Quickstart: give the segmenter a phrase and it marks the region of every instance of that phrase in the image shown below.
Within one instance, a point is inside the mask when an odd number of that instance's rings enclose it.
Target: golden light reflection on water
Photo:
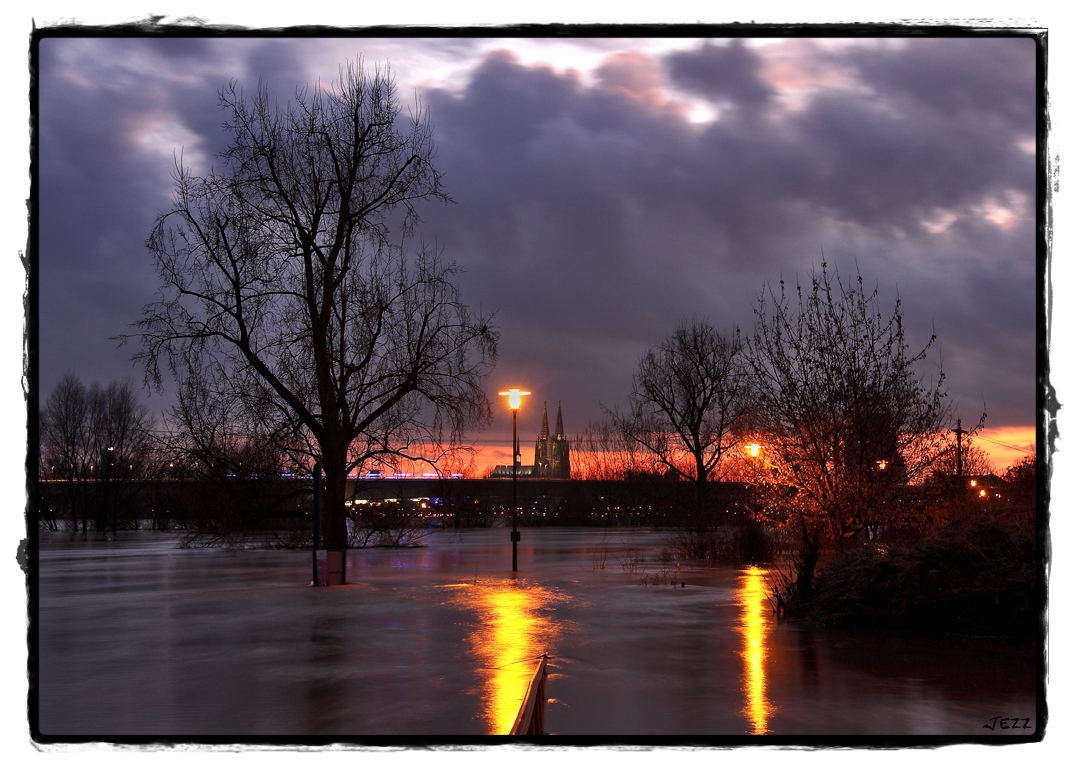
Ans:
[[[746,697],[746,703],[743,712],[751,724],[753,734],[765,734],[769,732],[768,720],[774,709],[766,696],[766,685],[765,664],[767,653],[766,641],[768,630],[766,615],[766,598],[764,588],[764,578],[766,570],[751,567],[740,576],[737,600],[742,609],[739,627],[743,637],[742,657],[744,661],[743,686]]]
[[[541,654],[550,652],[562,629],[547,615],[546,608],[562,598],[542,587],[511,580],[492,580],[473,584],[448,585],[455,593],[454,600],[475,611],[479,617],[477,627],[470,638],[484,676],[485,719],[490,734],[506,734],[510,732]]]

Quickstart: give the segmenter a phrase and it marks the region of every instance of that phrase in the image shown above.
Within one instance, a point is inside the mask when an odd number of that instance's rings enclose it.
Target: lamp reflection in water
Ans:
[[[561,596],[539,586],[529,586],[514,580],[491,580],[447,586],[457,591],[453,600],[476,612],[478,618],[471,642],[484,676],[484,712],[489,734],[508,734],[514,723],[541,653],[552,653],[554,644],[561,632],[560,626],[552,621],[547,613],[547,607],[562,600]]]
[[[768,624],[766,618],[766,596],[764,588],[764,578],[766,570],[751,567],[740,575],[737,601],[741,608],[740,629],[743,639],[743,684],[746,700],[743,713],[752,725],[752,734],[769,734],[768,720],[774,710],[766,695],[766,668]]]

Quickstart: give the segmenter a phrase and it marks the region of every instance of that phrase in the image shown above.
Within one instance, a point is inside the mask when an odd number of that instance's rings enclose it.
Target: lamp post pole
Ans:
[[[517,409],[513,409],[513,436],[512,447],[513,481],[512,532],[511,538],[512,542],[512,571],[517,573],[517,545],[520,537],[517,526],[517,494],[518,460],[517,421]]]
[[[508,397],[508,405],[513,414],[512,459],[512,475],[513,495],[511,540],[512,544],[512,571],[517,573],[517,544],[520,538],[517,525],[517,512],[518,508],[517,499],[518,459],[517,413],[521,405],[522,397],[531,393],[515,388],[508,391],[500,392],[499,395]]]

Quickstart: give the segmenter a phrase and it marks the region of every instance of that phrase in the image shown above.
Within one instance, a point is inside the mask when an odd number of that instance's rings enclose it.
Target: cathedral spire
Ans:
[[[555,434],[550,437],[548,421],[547,402],[545,402],[541,430],[535,445],[534,464],[532,474],[535,477],[559,479],[570,479],[570,471],[569,444],[564,435],[562,416],[562,402],[558,403]]]
[[[547,402],[545,402],[541,430],[536,442],[534,458],[533,475],[540,477],[547,477],[550,457],[548,420],[547,407]]]

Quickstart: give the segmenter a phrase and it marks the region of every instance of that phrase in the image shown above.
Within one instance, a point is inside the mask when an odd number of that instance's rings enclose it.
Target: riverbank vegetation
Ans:
[[[847,545],[817,560],[805,561],[799,552],[787,568],[775,571],[769,582],[772,603],[777,614],[813,624],[845,628],[877,628],[934,632],[1004,635],[1034,635],[1040,631],[1042,616],[1042,534],[1036,523],[1036,465],[1029,457],[1006,472],[1003,483],[986,490],[979,489],[982,480],[968,477],[952,482],[931,497],[932,524],[885,533],[874,543]],[[813,577],[803,577],[803,568],[814,566]]]

